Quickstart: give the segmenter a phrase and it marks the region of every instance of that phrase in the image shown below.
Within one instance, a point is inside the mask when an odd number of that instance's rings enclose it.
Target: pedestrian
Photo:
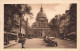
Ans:
[[[45,37],[46,36],[44,30],[42,33],[43,40]]]
[[[25,37],[23,37],[21,38],[22,44],[22,48],[24,48],[25,41],[26,41]]]

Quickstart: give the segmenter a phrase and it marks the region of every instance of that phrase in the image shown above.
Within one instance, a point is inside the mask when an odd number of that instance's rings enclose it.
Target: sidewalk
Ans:
[[[5,48],[9,47],[18,43],[19,42],[15,42],[15,40],[11,40],[11,42],[10,40],[8,45],[4,45],[4,49]]]

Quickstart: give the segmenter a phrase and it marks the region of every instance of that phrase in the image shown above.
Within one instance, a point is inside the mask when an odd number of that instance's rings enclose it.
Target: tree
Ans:
[[[4,26],[5,24],[4,28],[6,28],[3,30],[10,32],[10,30],[14,27],[19,28],[19,24],[20,25],[17,20],[19,19],[20,21],[20,17],[23,21],[24,20],[23,17],[23,15],[27,14],[32,15],[31,11],[31,7],[27,4],[5,4],[4,7]],[[16,19],[15,20],[15,15],[18,15],[18,18]]]
[[[54,31],[55,35],[56,36],[58,32],[59,27],[58,29],[57,19],[54,18],[50,21],[49,26],[53,31]]]
[[[56,22],[57,21],[54,17],[50,22],[49,25],[52,30],[56,30],[57,27],[55,26],[57,25]]]

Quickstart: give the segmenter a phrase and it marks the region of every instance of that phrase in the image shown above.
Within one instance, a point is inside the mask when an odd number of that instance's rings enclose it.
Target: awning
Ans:
[[[16,33],[9,33],[12,35],[19,35]]]
[[[66,35],[76,35],[76,32],[72,32],[68,34]]]
[[[9,34],[9,32],[4,31],[4,34]]]

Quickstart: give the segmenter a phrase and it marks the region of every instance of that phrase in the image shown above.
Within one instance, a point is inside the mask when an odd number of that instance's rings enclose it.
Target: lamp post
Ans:
[[[21,24],[22,22],[20,17],[20,19],[20,36],[21,34]]]
[[[22,33],[21,33],[22,21],[22,16],[21,14],[20,21],[20,35],[19,33],[20,37],[20,41],[22,42],[20,42],[22,46],[22,48],[24,48],[24,44],[25,40]]]
[[[23,13],[22,15],[23,11],[21,11],[20,16],[20,35],[23,35],[21,33],[22,21]]]
[[[28,17],[27,20],[27,37],[29,35],[28,32]]]

